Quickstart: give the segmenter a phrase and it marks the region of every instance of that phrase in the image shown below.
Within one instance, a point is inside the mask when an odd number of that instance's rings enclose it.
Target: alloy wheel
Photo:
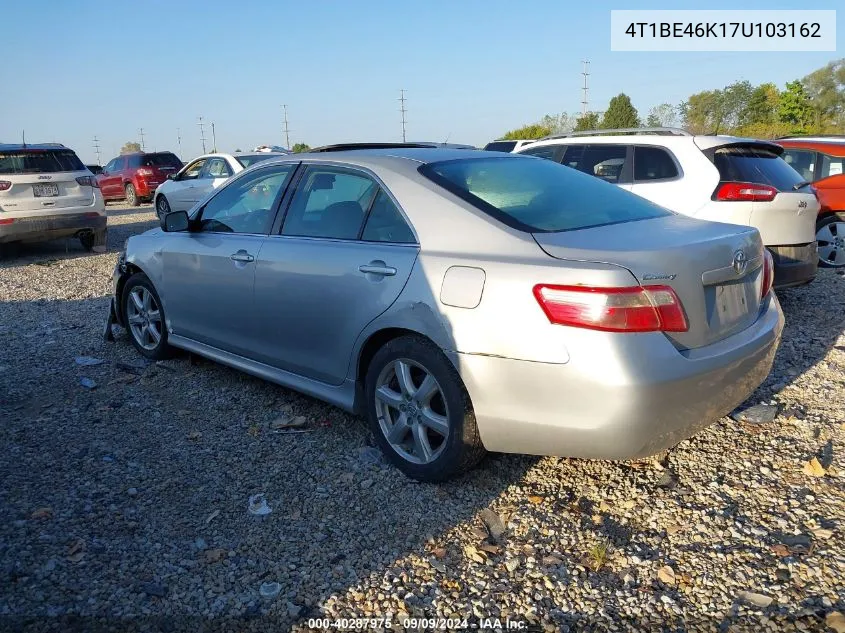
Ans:
[[[436,460],[445,449],[449,435],[449,413],[441,386],[432,374],[420,364],[407,358],[399,358],[386,365],[380,373],[376,382],[375,395],[375,407],[380,429],[388,443],[403,459],[416,464],[427,464]]]
[[[133,337],[140,346],[147,350],[154,351],[161,341],[162,335],[162,324],[161,311],[151,291],[143,286],[135,286],[130,292],[126,307],[128,324]]]
[[[818,229],[816,237],[818,244],[818,256],[821,261],[832,267],[840,267],[845,266],[845,221],[833,221],[822,226]]]

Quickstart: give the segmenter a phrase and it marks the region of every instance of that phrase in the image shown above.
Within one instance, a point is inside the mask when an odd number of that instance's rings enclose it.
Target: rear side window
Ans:
[[[835,157],[822,154],[821,157],[821,172],[820,177],[825,178],[836,175],[841,175],[845,166],[845,157]]]
[[[23,149],[0,152],[0,174],[20,174],[51,173],[77,171],[82,171],[86,169],[84,165],[72,150],[55,150]]]
[[[131,168],[140,168],[143,164],[143,157],[140,155],[132,155],[128,157],[128,166],[131,170]]]
[[[522,154],[534,156],[551,160],[557,160],[562,150],[559,146],[551,145],[542,145],[544,146],[532,147],[521,151],[518,153]]]
[[[568,146],[564,155],[563,164],[567,166],[597,177],[607,182],[618,184],[621,180],[627,154],[627,147],[623,145],[607,145],[603,144],[591,145],[582,145],[578,144]]]
[[[173,154],[169,152],[163,152],[161,153],[153,153],[147,154],[142,157],[142,162],[143,166],[156,167],[168,167],[181,168],[183,163]]]
[[[783,160],[800,174],[805,181],[813,181],[816,162],[816,153],[812,151],[788,149],[783,152],[782,156]]]
[[[716,149],[713,155],[713,161],[719,172],[721,182],[744,182],[769,185],[780,191],[789,191],[797,184],[805,180],[796,170],[791,167],[776,153],[764,147],[754,146],[729,146]]]
[[[670,179],[678,177],[678,171],[677,166],[668,152],[662,148],[656,147],[638,146],[634,148],[634,182],[641,182]]]
[[[408,244],[416,241],[412,232],[399,210],[388,195],[381,189],[375,199],[369,213],[362,236],[362,240],[366,241],[399,243]]]
[[[484,150],[489,151],[496,151],[509,153],[513,151],[516,146],[516,141],[495,141],[487,144],[484,148]]]
[[[277,157],[277,155],[268,153],[264,154],[243,156],[235,156],[236,160],[245,168],[247,168],[259,162],[267,160],[271,158]]]
[[[551,161],[514,156],[510,157],[475,159],[464,159],[432,163],[418,168],[422,174],[449,191],[512,228],[532,233],[566,231],[672,215],[668,211],[624,190]]]

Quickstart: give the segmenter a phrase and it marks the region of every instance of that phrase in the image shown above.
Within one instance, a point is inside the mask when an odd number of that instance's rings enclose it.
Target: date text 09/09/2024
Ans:
[[[483,618],[476,622],[470,622],[466,619],[454,618],[426,618],[404,617],[396,621],[389,618],[309,618],[307,622],[309,629],[316,630],[331,630],[348,631],[374,629],[443,631],[461,630],[498,631],[528,631],[528,625],[527,621],[493,618]]]
[[[744,37],[793,38],[797,37],[808,38],[821,38],[820,23],[750,22],[690,23],[678,22],[631,22],[624,33],[632,37],[671,38],[731,38]]]

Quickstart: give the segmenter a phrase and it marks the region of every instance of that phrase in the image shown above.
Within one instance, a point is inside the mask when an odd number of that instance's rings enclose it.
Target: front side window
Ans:
[[[463,159],[431,163],[418,169],[423,175],[510,227],[527,232],[554,232],[580,229],[671,215],[669,211],[615,186],[610,186],[597,179],[551,161],[514,157],[476,159]]]
[[[416,242],[414,235],[404,218],[402,214],[384,190],[380,190],[375,199],[369,212],[362,236],[363,241],[399,243],[407,244]]]
[[[283,235],[340,239],[356,239],[377,189],[376,183],[365,175],[330,167],[309,167],[295,193],[286,216],[282,230]]]
[[[226,186],[205,205],[199,216],[199,230],[203,232],[254,234],[264,234],[268,232],[273,218],[273,209],[275,201],[282,190],[295,165],[283,165],[251,174],[247,177],[238,179]]]
[[[623,145],[612,145],[606,144],[586,145],[574,144],[567,147],[563,160],[563,164],[577,170],[597,177],[607,182],[619,183],[624,169],[627,153],[627,147]]]
[[[812,151],[792,149],[788,149],[783,152],[782,157],[788,165],[798,172],[805,181],[813,181],[814,177],[816,162],[816,153]]]
[[[839,175],[843,174],[845,165],[845,157],[836,157],[822,154],[821,157],[821,178],[826,178],[830,176]]]
[[[180,177],[181,180],[197,179],[204,166],[207,159],[198,159],[189,165],[185,170]]]
[[[679,173],[676,165],[669,153],[665,150],[658,147],[638,146],[634,148],[634,181],[638,182],[670,179],[678,177]]]

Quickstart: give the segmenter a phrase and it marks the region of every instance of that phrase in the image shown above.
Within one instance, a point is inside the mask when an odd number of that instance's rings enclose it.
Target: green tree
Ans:
[[[595,130],[600,127],[599,115],[594,112],[589,112],[576,119],[573,131],[586,131]]]
[[[311,147],[304,143],[297,143],[293,145],[292,150],[295,153],[302,153],[310,151]]]
[[[549,127],[540,123],[535,123],[518,128],[507,132],[502,138],[506,140],[533,139],[540,139],[553,133],[553,130]]]
[[[623,93],[621,93],[611,99],[602,119],[601,127],[606,129],[623,128],[635,128],[640,126],[640,120],[636,109],[632,104],[629,97]]]
[[[842,131],[845,127],[845,58],[832,62],[803,78],[802,83],[811,102],[813,113],[813,123],[819,131]]]
[[[139,152],[141,151],[141,147],[140,143],[133,141],[129,141],[124,144],[120,151],[121,155],[130,153]]]
[[[750,95],[747,103],[742,113],[741,119],[739,123],[740,127],[744,127],[768,124],[771,124],[777,121],[778,110],[780,99],[780,92],[774,84],[770,83],[764,83],[753,89]]]
[[[675,127],[678,123],[678,113],[676,107],[668,103],[664,103],[657,106],[652,107],[649,111],[646,123],[647,127]]]
[[[718,90],[704,91],[691,95],[687,101],[680,107],[685,128],[693,134],[707,134],[718,133],[723,120],[722,107],[722,93],[719,89]]]
[[[572,131],[575,124],[574,118],[570,115],[566,113],[561,113],[554,115],[545,115],[539,122],[540,125],[548,128],[551,130],[550,134],[560,134]]]
[[[780,121],[790,125],[793,133],[807,131],[808,127],[812,124],[815,117],[809,95],[801,81],[796,80],[786,84],[786,90],[781,93],[778,112]]]

